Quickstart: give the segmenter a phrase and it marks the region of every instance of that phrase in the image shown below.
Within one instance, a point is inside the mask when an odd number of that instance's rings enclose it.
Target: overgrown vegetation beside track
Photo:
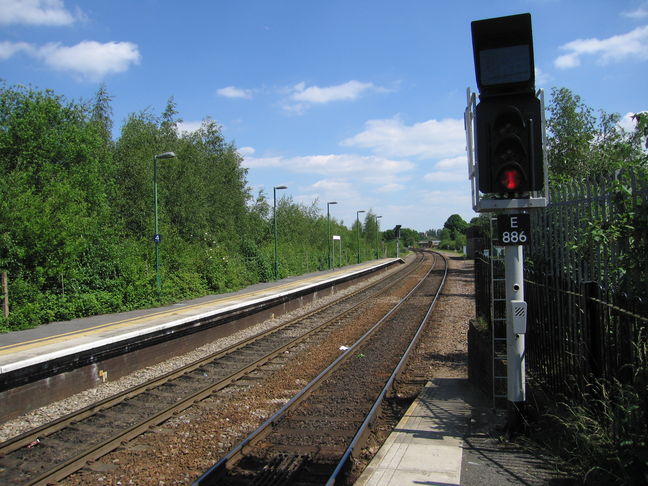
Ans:
[[[528,278],[536,310],[529,337],[529,366],[549,390],[563,397],[549,416],[559,427],[563,452],[570,462],[580,468],[586,484],[644,484],[648,481],[648,208],[648,112],[634,114],[635,131],[624,131],[618,124],[620,117],[602,112],[597,119],[578,97],[565,89],[554,90],[550,111],[550,151],[553,205],[536,218],[536,244],[529,252]],[[563,309],[552,314],[551,307],[557,304]]]
[[[549,106],[549,148],[551,205],[544,210],[532,212],[532,244],[526,248],[525,294],[529,307],[527,342],[527,369],[534,380],[554,400],[536,430],[540,439],[547,440],[553,450],[562,454],[581,474],[584,483],[631,485],[648,483],[648,326],[648,113],[635,114],[636,128],[628,133],[618,125],[620,117],[601,112],[598,120],[578,97],[566,89],[553,90],[553,99]],[[488,295],[490,266],[476,261],[479,286],[478,295]],[[489,318],[488,305],[478,300],[481,317]]]
[[[587,484],[640,484],[648,479],[648,363],[646,356],[648,341],[648,269],[646,265],[648,227],[646,221],[648,198],[648,170],[635,169],[631,172],[611,174],[580,183],[566,183],[556,188],[552,208],[533,217],[532,239],[535,243],[527,251],[526,293],[529,304],[527,359],[529,370],[558,400],[549,422],[559,425],[560,448],[571,463],[580,467]]]
[[[172,97],[161,116],[147,111],[131,114],[122,126],[120,136],[114,141],[109,94],[103,86],[92,101],[74,103],[50,91],[0,85],[0,270],[9,272],[10,317],[0,317],[0,331],[31,327],[42,323],[89,315],[140,308],[235,289],[273,278],[274,242],[271,201],[263,191],[253,196],[246,180],[246,172],[235,146],[223,138],[219,125],[207,118],[196,132],[180,132],[178,114]],[[279,251],[279,278],[327,268],[327,220],[314,203],[310,206],[294,202],[290,197],[281,197],[277,203]],[[361,260],[395,255],[395,242],[379,231],[376,215],[369,210],[359,232]],[[173,150],[177,159],[159,160],[158,188],[160,217],[162,292],[158,300],[154,264],[153,155]],[[358,227],[347,228],[342,221],[331,218],[331,234],[341,235],[342,251],[335,245],[335,265],[356,263]],[[401,248],[416,244],[416,240],[401,242]]]

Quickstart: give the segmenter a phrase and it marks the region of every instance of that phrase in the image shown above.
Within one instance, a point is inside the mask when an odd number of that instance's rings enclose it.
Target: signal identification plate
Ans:
[[[500,245],[507,246],[530,245],[530,215],[521,213],[519,214],[501,214],[497,216],[498,237]]]

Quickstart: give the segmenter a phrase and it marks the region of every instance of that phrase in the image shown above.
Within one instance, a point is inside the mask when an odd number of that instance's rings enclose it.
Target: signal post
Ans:
[[[508,429],[513,434],[522,423],[526,399],[525,392],[525,338],[527,323],[527,305],[524,299],[524,285],[523,246],[530,244],[530,210],[548,205],[548,174],[546,165],[544,103],[542,92],[535,93],[534,57],[530,13],[476,21],[471,23],[475,69],[479,93],[479,101],[468,90],[468,105],[465,113],[469,174],[471,182],[473,210],[497,214],[499,242],[505,247],[505,271],[507,331],[507,396],[510,411]]]

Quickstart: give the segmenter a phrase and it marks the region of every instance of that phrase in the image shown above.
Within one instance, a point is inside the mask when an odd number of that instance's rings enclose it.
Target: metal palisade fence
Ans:
[[[528,303],[527,348],[527,368],[530,374],[549,391],[569,394],[584,385],[591,377],[628,382],[641,362],[645,366],[648,328],[648,171],[636,169],[590,180],[551,186],[551,206],[545,209],[531,211],[532,244],[525,248],[525,299]],[[476,262],[477,295],[488,293],[490,288],[488,258],[480,257]],[[487,319],[486,302],[478,302],[478,312]]]
[[[643,357],[648,326],[648,170],[616,172],[608,177],[559,185],[551,190],[551,206],[542,211],[532,211],[532,243],[527,252],[526,292],[529,305],[528,338],[528,364],[530,372],[555,391],[568,392],[573,384],[582,385],[587,376],[626,381]]]

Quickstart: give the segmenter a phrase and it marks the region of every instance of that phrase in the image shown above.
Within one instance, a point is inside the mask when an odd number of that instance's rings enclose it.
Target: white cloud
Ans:
[[[249,168],[281,168],[296,173],[305,173],[320,174],[330,176],[348,176],[361,177],[365,180],[375,180],[386,178],[392,178],[397,174],[414,169],[414,164],[408,161],[398,161],[376,156],[363,156],[348,154],[333,154],[331,155],[318,155],[294,157],[266,157],[262,158],[246,157],[243,164]]]
[[[303,82],[294,86],[291,98],[296,101],[317,104],[322,104],[334,101],[352,101],[358,98],[364,92],[375,87],[372,83],[364,83],[352,80],[343,84],[327,87],[320,87],[316,86],[306,87]]]
[[[617,125],[627,132],[632,133],[636,128],[637,122],[633,117],[635,114],[635,112],[627,112],[621,119]],[[636,113],[647,113],[648,110],[640,110]]]
[[[545,73],[544,71],[537,67],[535,67],[535,75],[536,85],[545,86],[549,84],[551,82],[552,78],[549,74]]]
[[[295,196],[295,200],[299,200],[308,205],[317,200],[326,212],[326,201],[338,201],[339,203],[330,207],[330,211],[331,217],[339,220],[345,213],[348,213],[350,208],[363,204],[361,194],[358,190],[359,186],[356,180],[352,182],[347,179],[341,178],[325,178],[306,185],[300,185],[297,190],[302,194]],[[292,193],[295,188],[291,185],[289,189]]]
[[[457,156],[465,151],[465,136],[463,120],[458,119],[430,120],[409,126],[405,125],[398,117],[393,119],[371,120],[365,123],[366,130],[343,141],[341,145],[371,149],[374,153],[387,157],[410,157],[427,158],[450,157]]]
[[[233,98],[252,99],[252,91],[250,90],[243,89],[232,86],[226,86],[228,87],[221,88],[217,90],[217,95],[228,98]]]
[[[555,59],[554,64],[557,68],[562,69],[567,69],[576,67],[580,65],[580,60],[578,54],[570,54],[562,55]]]
[[[464,154],[456,157],[443,159],[435,164],[435,168],[440,169],[459,169],[467,171],[467,158]]]
[[[252,147],[247,146],[245,147],[241,147],[238,149],[238,153],[243,157],[253,156],[252,155],[257,151]]]
[[[248,168],[267,168],[282,167],[282,157],[278,156],[274,157],[263,157],[261,158],[251,157],[241,153],[244,157],[243,165]]]
[[[5,41],[0,43],[0,60],[5,60],[20,52],[24,52],[37,59],[41,60],[52,69],[74,73],[82,78],[94,81],[99,80],[109,74],[123,72],[127,70],[132,64],[139,64],[141,57],[137,45],[129,42],[113,42],[101,43],[94,41],[83,41],[71,47],[62,46],[58,43],[49,43],[43,46],[37,46],[23,42],[16,43]]]
[[[90,80],[98,80],[109,74],[123,72],[127,70],[132,64],[139,64],[141,57],[137,45],[129,42],[115,42],[101,43],[94,41],[83,41],[71,47],[62,46],[58,43],[50,43],[38,49],[38,56],[50,67],[57,70],[72,72]]]
[[[420,195],[420,205],[428,210],[433,209],[439,209],[451,207],[459,208],[447,213],[448,217],[453,211],[460,214],[471,213],[471,194],[468,188],[468,181],[466,181],[467,190],[451,190],[447,191],[441,190],[422,191]]]
[[[392,184],[398,184],[410,181],[411,177],[407,174],[409,170],[407,171],[398,172],[376,171],[371,171],[354,176],[354,178],[361,177],[364,182],[374,185],[381,186]]]
[[[440,170],[427,173],[423,177],[425,181],[430,182],[440,183],[445,182],[452,182],[463,181],[468,179],[467,170],[463,174],[456,171],[446,171]]]
[[[622,15],[629,18],[642,19],[648,17],[648,2],[645,2],[636,9],[632,11],[626,11],[622,12]]]
[[[323,191],[327,193],[332,193],[341,195],[348,194],[355,190],[354,185],[350,182],[346,180],[342,179],[323,179],[315,182],[311,187],[318,191]]]
[[[4,41],[0,43],[0,60],[4,60],[8,59],[19,52],[26,52],[30,53],[33,52],[34,48],[32,45],[24,42],[16,42]]]
[[[476,216],[471,210],[470,191],[468,187],[467,190],[445,191],[416,191],[416,204],[388,204],[380,207],[380,212],[385,222],[381,227],[388,228],[387,222],[401,224],[405,227],[417,229],[421,231],[432,228],[442,228],[444,223],[451,214],[459,214],[467,221]]]
[[[556,58],[554,62],[555,66],[561,69],[566,69],[579,66],[581,61],[581,57],[585,55],[593,55],[597,57],[597,62],[603,65],[613,62],[619,62],[628,59],[648,60],[648,25],[634,29],[627,33],[604,39],[590,38],[592,39],[578,39],[561,46],[562,50],[567,51],[567,53]]]
[[[451,182],[464,181],[468,180],[467,159],[465,155],[443,159],[436,163],[433,171],[425,174],[422,178],[428,182],[440,183]]]
[[[388,193],[397,192],[402,190],[406,188],[403,184],[395,183],[388,183],[376,189],[378,190],[375,191],[382,193]]]
[[[70,25],[75,22],[75,15],[72,15],[64,6],[63,1],[59,0],[0,0],[0,24],[8,25],[13,24],[45,25],[52,26],[61,26]],[[81,13],[77,13],[76,17],[80,17]]]
[[[339,101],[354,101],[369,91],[375,91],[382,92],[387,90],[376,86],[372,83],[366,83],[354,80],[352,80],[342,84],[325,87],[313,86],[307,87],[305,83],[301,82],[290,88],[290,93],[288,97],[288,101],[283,105],[286,111],[299,114],[304,112],[306,108],[314,104],[324,104]]]
[[[636,124],[635,120],[631,117],[635,114],[631,112],[627,112],[621,119],[618,123],[619,127],[620,127],[627,132],[633,132],[635,128]]]

